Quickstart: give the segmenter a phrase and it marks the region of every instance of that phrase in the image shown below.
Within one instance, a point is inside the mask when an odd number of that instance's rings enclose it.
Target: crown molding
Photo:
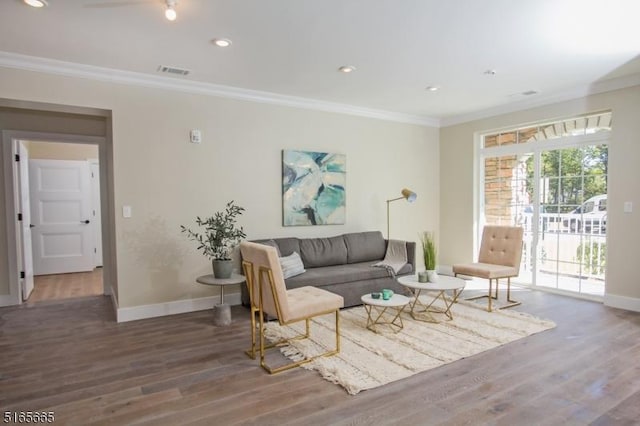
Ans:
[[[537,96],[533,99],[517,102],[444,118],[437,118],[362,107],[307,98],[284,95],[269,92],[246,89],[216,84],[114,69],[18,54],[0,50],[0,67],[4,67],[122,84],[142,87],[163,89],[261,103],[364,117],[396,122],[413,124],[430,127],[444,127],[524,110],[624,88],[640,85],[640,73],[597,82],[546,96]]]
[[[640,85],[640,73],[635,73],[627,76],[595,82],[591,84],[577,87],[556,93],[552,95],[537,97],[533,99],[485,109],[466,114],[462,114],[440,119],[440,127],[445,127],[500,115],[524,110],[593,95]]]
[[[247,89],[215,84],[120,70],[18,54],[4,51],[0,51],[0,67],[4,67],[60,75],[143,87],[164,89],[196,94],[200,94],[268,104],[358,116],[396,122],[413,124],[432,127],[439,127],[440,120],[429,117],[361,107],[350,105]]]

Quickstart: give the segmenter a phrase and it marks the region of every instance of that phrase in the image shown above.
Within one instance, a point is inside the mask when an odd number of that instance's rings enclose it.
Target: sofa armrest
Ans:
[[[407,252],[407,263],[410,264],[412,268],[411,272],[414,273],[416,272],[416,246],[417,246],[416,242],[410,241],[405,241]],[[388,244],[388,240],[386,238],[385,240],[385,244]]]
[[[416,273],[416,242],[408,241],[406,242],[407,250],[407,259],[408,263],[412,265],[412,273]]]

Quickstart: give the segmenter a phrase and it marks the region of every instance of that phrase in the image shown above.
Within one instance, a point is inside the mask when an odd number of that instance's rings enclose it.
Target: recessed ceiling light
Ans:
[[[440,87],[438,86],[427,86],[425,89],[428,91],[434,92],[439,90]]]
[[[177,13],[175,9],[175,8],[177,4],[177,0],[166,0],[166,5],[165,16],[167,20],[171,21],[175,21],[177,17]]]
[[[349,65],[347,66],[341,66],[339,69],[340,72],[346,73],[350,73],[356,70],[356,67],[354,66]]]
[[[231,40],[224,38],[216,38],[211,41],[217,46],[220,47],[227,47],[231,45],[232,44]]]
[[[45,0],[23,0],[26,4],[32,7],[39,8],[43,7],[48,6],[48,2]]]

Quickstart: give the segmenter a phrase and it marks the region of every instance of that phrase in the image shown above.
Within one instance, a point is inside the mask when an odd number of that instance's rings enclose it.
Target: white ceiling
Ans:
[[[227,86],[415,116],[451,124],[484,111],[519,108],[581,94],[599,86],[616,87],[640,83],[640,0],[219,0],[178,0],[178,19],[172,23],[163,18],[164,0],[49,0],[49,6],[38,10],[27,6],[20,0],[0,0],[0,51],[159,76],[156,70],[160,64],[190,69],[189,76],[168,78]],[[210,42],[218,36],[232,39],[232,46],[223,50]],[[356,65],[357,71],[346,75],[336,70],[343,65]],[[533,89],[537,94],[526,98],[520,93]],[[425,90],[426,86],[439,86],[437,93]],[[493,68],[495,76],[483,73]]]

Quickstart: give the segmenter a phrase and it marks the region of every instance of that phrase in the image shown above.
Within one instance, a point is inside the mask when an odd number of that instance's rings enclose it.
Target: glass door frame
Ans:
[[[603,296],[594,295],[537,285],[537,276],[539,268],[538,261],[538,255],[540,215],[540,202],[541,154],[547,151],[586,147],[597,145],[610,145],[611,131],[591,134],[559,137],[546,140],[486,148],[482,146],[485,135],[495,133],[491,132],[476,133],[474,163],[476,174],[475,178],[474,203],[474,231],[474,259],[478,256],[482,231],[486,223],[485,214],[484,192],[485,186],[485,159],[511,155],[522,155],[531,154],[534,158],[533,195],[532,206],[533,210],[532,227],[532,253],[536,253],[532,257],[532,284],[517,284],[545,291],[556,292],[567,295],[601,301]],[[604,285],[606,289],[606,277]]]

